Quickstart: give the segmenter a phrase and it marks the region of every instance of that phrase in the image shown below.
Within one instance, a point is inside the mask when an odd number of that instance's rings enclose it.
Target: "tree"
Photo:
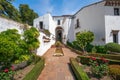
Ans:
[[[94,36],[93,32],[87,31],[83,31],[85,32],[79,32],[76,36],[76,40],[79,46],[83,51],[85,54],[85,47],[89,44],[94,40]]]
[[[6,65],[7,65],[12,62],[13,59],[16,55],[21,53],[21,50],[19,45],[20,41],[21,38],[19,37],[21,37],[19,33],[18,35],[18,31],[14,29],[9,29],[6,31],[4,31],[0,33],[0,62],[3,62],[5,66]]]
[[[33,24],[33,20],[38,17],[38,14],[36,13],[31,9],[29,7],[27,4],[20,4],[19,9],[21,17],[22,22],[28,24],[32,26]]]
[[[21,36],[16,29],[9,29],[0,33],[0,66],[2,62],[2,65],[6,66],[10,66],[12,64],[10,63],[17,62],[18,62],[18,63],[23,61],[27,59],[25,58],[29,59],[30,55],[33,55],[29,53],[31,53],[39,47],[39,43],[40,43],[38,39],[37,39],[39,35],[39,33],[36,28],[33,28],[33,27],[29,29],[24,32],[24,36]]]
[[[12,19],[16,21],[21,22],[19,11],[14,7],[11,3],[12,0],[0,0],[0,16],[6,17]]]
[[[38,48],[40,43],[38,39],[37,39],[39,35],[39,31],[35,28],[33,27],[29,29],[24,32],[24,39],[28,46],[28,50],[31,52],[37,49]]]

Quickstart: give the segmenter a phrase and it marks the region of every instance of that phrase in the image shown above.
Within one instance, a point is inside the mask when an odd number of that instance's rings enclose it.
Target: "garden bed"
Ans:
[[[16,72],[14,76],[14,80],[22,80],[25,76],[25,75],[29,73],[35,65],[31,64],[33,65],[30,65],[24,68],[17,71]]]
[[[108,59],[95,57],[91,56],[79,56],[76,58],[78,62],[82,63],[82,67],[85,72],[86,72],[90,79],[91,80],[120,80],[120,64],[119,66],[120,62],[120,61],[116,60],[112,60]]]
[[[63,51],[61,47],[59,47],[55,49],[55,54],[54,52],[53,56],[64,56]]]
[[[92,73],[90,69],[90,66],[82,65],[83,70],[86,72],[90,79],[91,80],[113,80],[107,75],[101,78],[100,79],[95,77]]]
[[[17,65],[17,67],[18,67],[21,69],[16,70],[16,72],[14,76],[14,80],[36,80],[44,67],[45,62],[44,58],[38,56],[34,56],[34,60],[32,64],[26,67],[24,67],[20,68],[21,67]],[[19,65],[20,65],[20,64],[19,63]]]

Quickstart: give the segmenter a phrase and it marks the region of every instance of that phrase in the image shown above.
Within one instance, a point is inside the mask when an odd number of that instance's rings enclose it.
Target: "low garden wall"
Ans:
[[[81,66],[79,64],[74,58],[70,58],[70,62],[73,72],[75,75],[77,79],[78,80],[90,80],[88,76],[83,70]]]

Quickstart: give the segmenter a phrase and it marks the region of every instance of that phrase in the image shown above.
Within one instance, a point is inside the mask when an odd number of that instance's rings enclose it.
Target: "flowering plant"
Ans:
[[[11,80],[14,74],[14,66],[9,67],[11,68],[5,68],[5,69],[0,71],[0,80]]]
[[[101,58],[98,60],[94,57],[90,57],[90,61],[91,71],[93,74],[94,75],[99,78],[100,78],[107,74],[108,72],[108,60],[104,59],[106,58]]]

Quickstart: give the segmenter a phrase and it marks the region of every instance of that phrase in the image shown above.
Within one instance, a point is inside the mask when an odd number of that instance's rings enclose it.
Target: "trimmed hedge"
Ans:
[[[41,58],[40,61],[38,61],[32,70],[27,74],[23,80],[37,80],[37,79],[39,76],[44,67],[45,59],[43,58]]]
[[[109,43],[105,45],[105,47],[107,50],[112,52],[116,52],[120,53],[120,45],[116,43]]]
[[[89,65],[89,57],[87,56],[77,56],[77,60],[78,58],[82,64],[86,64]],[[105,59],[109,61],[109,64],[120,64],[120,60],[117,60],[107,59]],[[95,58],[99,61],[101,59],[97,57]]]
[[[107,54],[102,54],[96,53],[94,54],[92,53],[87,55],[97,57],[103,57],[109,59],[116,60],[120,60],[120,55]]]
[[[70,58],[70,63],[73,71],[77,79],[78,80],[90,80],[88,76],[83,70],[82,68],[74,58]]]

